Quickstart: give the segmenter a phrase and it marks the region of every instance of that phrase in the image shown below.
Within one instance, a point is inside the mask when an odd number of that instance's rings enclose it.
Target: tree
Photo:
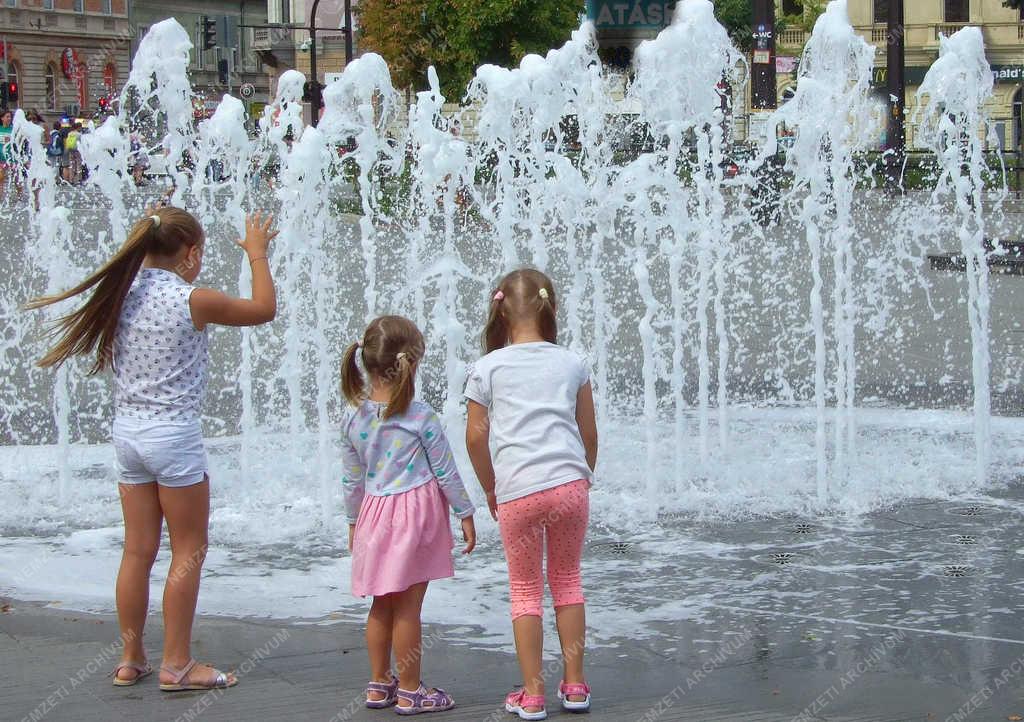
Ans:
[[[426,70],[431,64],[436,67],[445,95],[454,100],[462,96],[477,67],[487,62],[511,68],[529,53],[543,54],[567,41],[579,24],[584,5],[583,0],[400,0],[363,0],[358,7],[361,46],[381,54],[389,64],[397,87],[424,87],[426,80]]]
[[[749,52],[752,47],[753,18],[752,3],[748,0],[714,0],[716,18],[726,29],[734,44],[744,52]]]

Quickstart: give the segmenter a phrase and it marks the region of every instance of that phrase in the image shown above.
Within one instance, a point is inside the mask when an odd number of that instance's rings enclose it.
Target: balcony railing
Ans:
[[[941,34],[947,37],[951,36],[966,26],[966,23],[943,23],[934,26],[934,40],[938,41]]]
[[[801,29],[788,29],[783,31],[779,35],[779,44],[784,47],[799,47],[803,46],[807,38],[807,33]]]
[[[888,36],[888,31],[887,27],[883,25],[884,26],[876,26],[871,28],[871,43],[876,44],[886,44]]]

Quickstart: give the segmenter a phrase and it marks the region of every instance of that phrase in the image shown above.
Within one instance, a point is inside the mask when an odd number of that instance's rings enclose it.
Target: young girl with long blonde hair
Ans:
[[[96,354],[90,374],[113,368],[115,410],[112,431],[125,529],[124,549],[116,584],[117,614],[124,646],[121,660],[112,673],[115,686],[131,686],[153,673],[142,642],[148,608],[150,572],[159,548],[163,521],[167,521],[172,559],[163,594],[164,642],[159,687],[166,692],[229,687],[237,683],[235,676],[196,662],[191,656],[191,635],[203,562],[206,554],[209,513],[209,478],[199,413],[207,380],[209,325],[252,326],[272,321],[276,312],[276,298],[267,255],[269,243],[275,236],[270,219],[256,213],[247,218],[245,239],[237,241],[252,266],[252,298],[236,298],[194,284],[201,270],[206,237],[197,219],[182,209],[166,207],[148,211],[135,223],[121,249],[103,266],[72,290],[30,301],[27,308],[41,308],[92,292],[80,307],[59,319],[54,328],[57,343],[38,363],[44,367],[57,367],[74,356]]]

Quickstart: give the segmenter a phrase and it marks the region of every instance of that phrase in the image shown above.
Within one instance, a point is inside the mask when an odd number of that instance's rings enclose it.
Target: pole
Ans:
[[[344,5],[345,39],[345,51],[346,65],[352,62],[353,58],[353,44],[352,17],[351,0],[345,0]]]
[[[751,67],[752,108],[756,110],[773,110],[777,108],[777,81],[775,61],[776,42],[775,37],[775,0],[754,0],[753,5],[753,53]]]
[[[312,115],[311,124],[315,127],[318,125],[320,110],[322,106],[322,97],[319,91],[319,85],[317,65],[316,19],[320,0],[314,0],[312,5],[309,30],[311,46],[310,49],[310,63],[311,79],[316,90],[313,94],[312,107]]]
[[[887,91],[889,98],[889,113],[885,146],[886,154],[885,174],[888,189],[894,193],[903,193],[900,181],[906,150],[905,107],[906,92],[904,6],[903,0],[889,0],[889,10],[887,20]]]

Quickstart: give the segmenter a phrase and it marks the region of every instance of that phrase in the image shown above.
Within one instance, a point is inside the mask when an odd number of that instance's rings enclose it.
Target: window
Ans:
[[[43,0],[43,4],[42,6],[44,10],[54,10],[54,0]]]
[[[782,5],[782,13],[786,15],[803,15],[804,9],[802,0],[783,0]]]
[[[58,84],[57,83],[57,74],[54,65],[48,64],[46,67],[44,76],[45,82],[45,98],[48,109],[55,110],[59,107],[59,99],[57,93]]]
[[[103,72],[103,85],[107,96],[112,96],[114,92],[116,84],[116,68],[113,63],[107,63]]]
[[[945,13],[944,20],[947,23],[965,23],[969,22],[969,0],[944,0]]]
[[[108,15],[112,15],[112,0],[102,0],[102,13]]]
[[[889,0],[874,0],[873,5],[873,22],[876,24],[884,24],[888,22],[889,4]]]
[[[5,0],[4,5],[7,7],[12,8],[17,7],[17,0]]]
[[[291,0],[280,0],[281,6],[281,23],[291,23]]]
[[[73,5],[73,10],[78,13],[84,13],[84,0],[74,0]]]

